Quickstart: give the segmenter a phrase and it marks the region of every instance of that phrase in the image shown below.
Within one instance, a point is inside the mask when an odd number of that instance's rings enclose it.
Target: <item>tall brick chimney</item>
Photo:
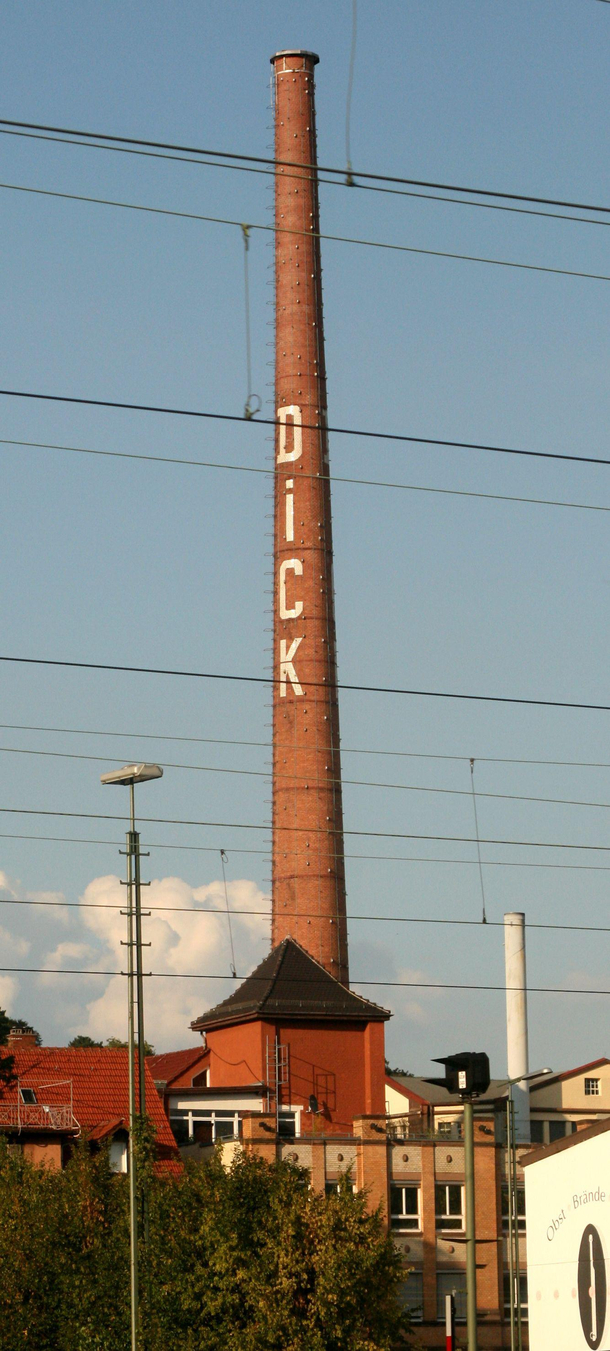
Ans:
[[[307,51],[283,51],[272,56],[275,90],[275,160],[290,162],[290,166],[278,164],[275,177],[276,393],[274,583],[272,946],[292,936],[341,982],[349,984],[333,576],[326,395],[313,71],[319,57]]]

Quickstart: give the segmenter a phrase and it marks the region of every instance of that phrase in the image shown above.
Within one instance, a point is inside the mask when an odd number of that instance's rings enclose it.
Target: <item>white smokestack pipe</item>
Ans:
[[[518,1079],[529,1072],[525,932],[525,914],[521,912],[509,912],[504,915],[507,1031],[507,1066],[509,1079]],[[513,1090],[516,1142],[525,1143],[530,1141],[529,1083],[514,1083]]]

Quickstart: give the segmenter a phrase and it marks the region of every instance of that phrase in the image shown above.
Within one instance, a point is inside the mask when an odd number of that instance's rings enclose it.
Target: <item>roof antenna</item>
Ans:
[[[226,910],[228,921],[228,925],[231,953],[231,959],[230,968],[233,979],[237,980],[231,918],[229,906],[227,885],[225,869],[225,864],[228,860],[225,849],[220,848],[220,855],[223,879],[225,899]]]
[[[487,924],[486,912],[485,894],[481,855],[479,833],[475,788],[474,781],[474,758],[470,758],[471,787],[475,826],[478,863],[480,883],[482,903],[482,923]]]

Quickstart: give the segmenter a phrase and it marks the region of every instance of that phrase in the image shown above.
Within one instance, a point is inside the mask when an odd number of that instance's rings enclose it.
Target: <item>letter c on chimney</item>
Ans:
[[[286,574],[289,570],[294,572],[295,576],[303,576],[303,564],[299,558],[281,561],[279,572],[279,613],[281,619],[292,619],[297,618],[303,613],[303,604],[301,600],[296,601],[293,607],[289,608],[286,601]]]

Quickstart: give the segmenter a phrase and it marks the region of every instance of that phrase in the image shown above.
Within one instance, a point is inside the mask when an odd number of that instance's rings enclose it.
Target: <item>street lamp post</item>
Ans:
[[[510,1337],[511,1351],[522,1351],[522,1308],[521,1304],[517,1172],[515,1120],[515,1106],[513,1096],[513,1086],[553,1073],[550,1068],[546,1067],[506,1081],[498,1087],[507,1087],[507,1175],[508,1197],[509,1261],[509,1279]]]
[[[135,1139],[136,1129],[135,1053],[136,1036],[135,1029],[134,975],[137,997],[138,1095],[140,1120],[145,1112],[144,1003],[143,994],[141,889],[139,834],[135,829],[135,784],[162,777],[163,771],[160,766],[153,764],[132,764],[101,776],[101,783],[130,786],[130,829],[126,835],[127,876],[128,1024],[129,1155],[130,1278],[131,1351],[137,1351],[139,1336],[139,1298],[138,1237]]]

